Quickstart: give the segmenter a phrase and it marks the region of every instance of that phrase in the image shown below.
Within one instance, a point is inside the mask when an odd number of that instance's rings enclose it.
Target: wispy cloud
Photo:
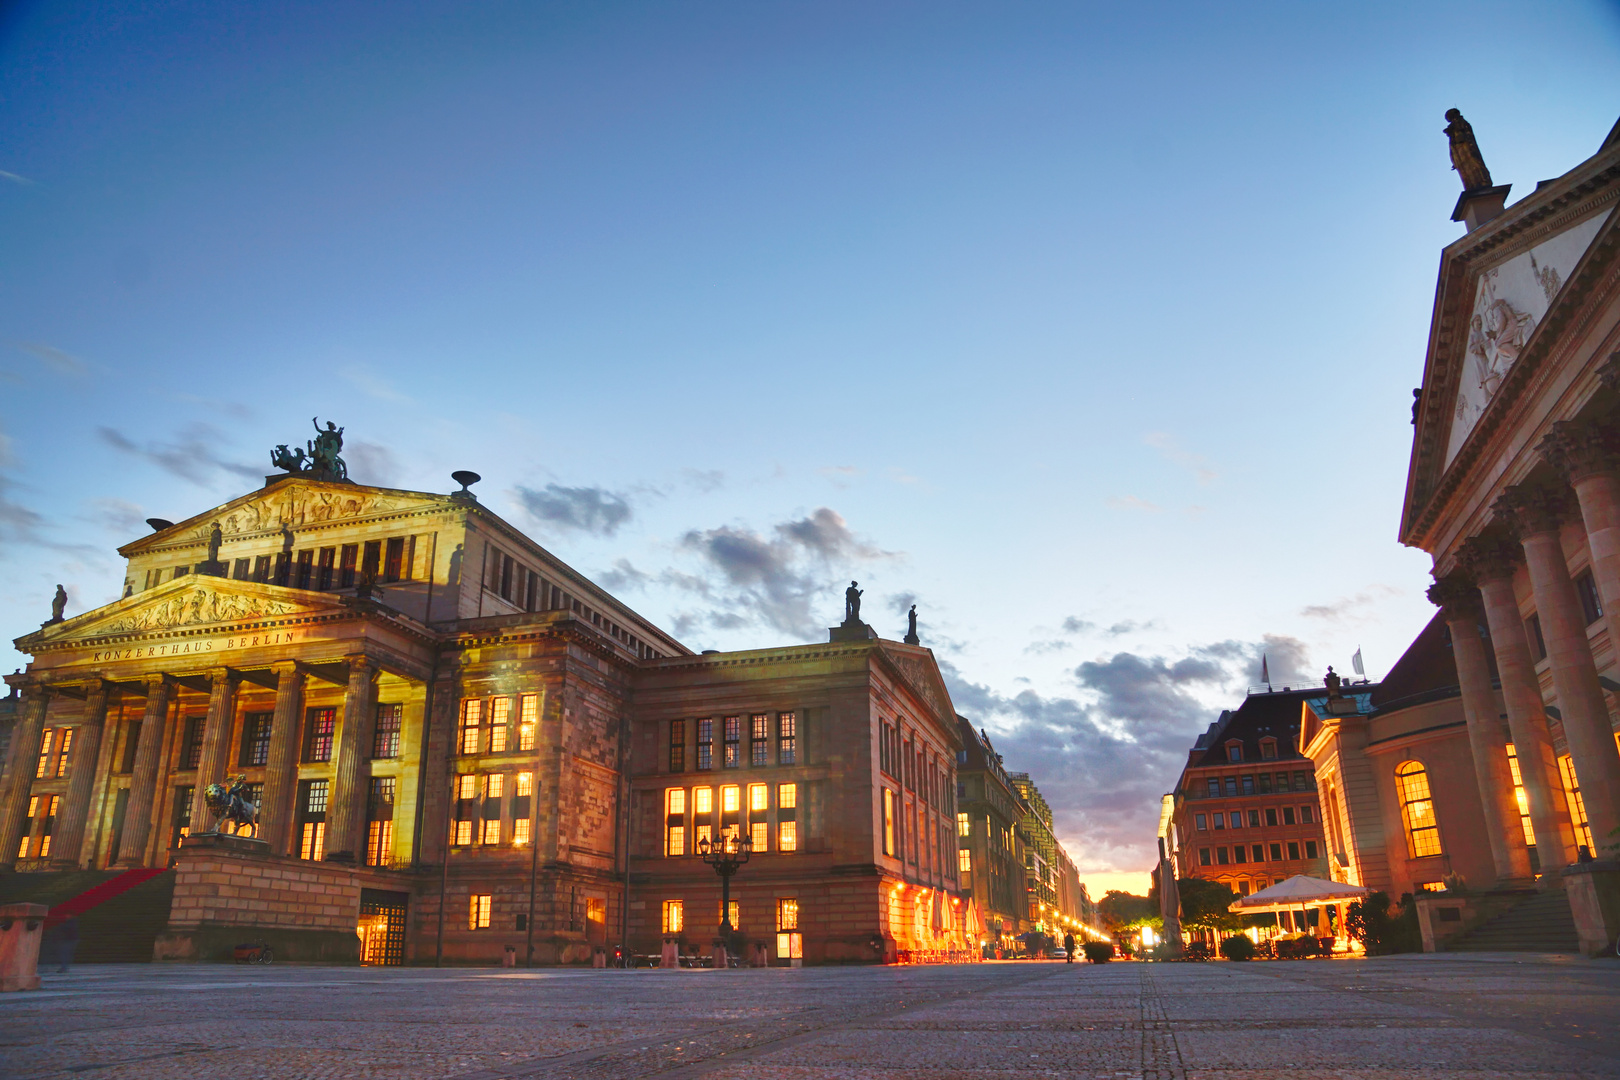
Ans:
[[[632,510],[625,496],[599,487],[568,487],[548,483],[542,490],[519,486],[516,490],[518,501],[529,516],[540,524],[610,538],[632,517]]]
[[[8,171],[0,170],[0,180],[4,180],[20,186],[33,186],[36,182],[30,179]]]
[[[206,485],[212,482],[216,473],[222,471],[240,479],[261,480],[269,466],[254,467],[227,460],[219,455],[218,448],[226,441],[220,433],[207,424],[193,423],[181,431],[175,439],[168,441],[150,440],[140,444],[112,427],[99,427],[96,432],[103,442],[125,454],[145,460],[178,477],[199,485]]]
[[[1150,432],[1144,438],[1145,444],[1158,450],[1165,459],[1190,471],[1201,485],[1211,483],[1218,477],[1218,473],[1205,457],[1183,450],[1173,435],[1165,432]]]
[[[77,357],[59,348],[44,342],[14,342],[14,347],[34,356],[51,368],[61,373],[76,376],[84,374],[87,369],[85,363]]]
[[[1330,603],[1309,605],[1302,608],[1300,614],[1305,617],[1319,619],[1332,622],[1359,621],[1367,617],[1364,613],[1366,609],[1387,598],[1401,595],[1401,590],[1382,584],[1372,586],[1349,597],[1343,597]]]
[[[1107,501],[1108,506],[1118,509],[1140,511],[1150,513],[1160,513],[1163,507],[1134,495],[1110,497]]]
[[[726,474],[719,470],[700,470],[692,468],[685,468],[681,470],[681,478],[691,489],[706,494],[719,490],[725,486],[726,480]]]

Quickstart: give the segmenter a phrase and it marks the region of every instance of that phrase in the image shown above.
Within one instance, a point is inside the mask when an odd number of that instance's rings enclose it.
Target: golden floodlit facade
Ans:
[[[62,612],[15,644],[31,661],[11,677],[13,719],[0,789],[0,859],[15,894],[24,876],[100,872],[101,888],[173,871],[173,904],[152,948],[157,959],[224,959],[241,940],[269,943],[280,957],[378,962],[603,962],[617,947],[639,956],[709,954],[720,918],[720,880],[699,855],[700,841],[750,840],[751,856],[732,884],[733,949],[761,962],[873,962],[958,956],[977,935],[958,890],[954,834],[958,721],[929,649],[879,638],[855,617],[821,644],[698,656],[481,505],[468,486],[443,495],[364,486],[282,454],[285,471],[251,493],[126,545],[123,598],[72,618]],[[257,826],[216,826],[208,787],[233,785],[258,814]]]

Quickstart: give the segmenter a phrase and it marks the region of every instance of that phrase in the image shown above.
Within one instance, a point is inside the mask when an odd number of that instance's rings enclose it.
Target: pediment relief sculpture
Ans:
[[[225,623],[294,613],[302,609],[300,605],[244,593],[220,592],[201,585],[197,585],[157,602],[124,614],[94,628],[97,633],[126,633],[216,623]]]
[[[340,489],[295,485],[262,498],[255,498],[229,508],[217,517],[217,524],[225,536],[256,533],[393,511],[405,505],[404,500],[369,494],[362,489]],[[191,534],[195,539],[206,541],[215,522],[211,521],[197,527]]]
[[[928,669],[928,665],[919,660],[897,654],[891,650],[885,649],[884,653],[892,664],[900,670],[912,687],[923,697],[938,716],[949,719],[954,716],[954,710],[948,700],[943,699],[936,687],[936,677]]]

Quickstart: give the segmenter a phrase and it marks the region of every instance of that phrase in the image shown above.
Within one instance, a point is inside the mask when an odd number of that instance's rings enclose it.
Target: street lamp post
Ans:
[[[717,968],[726,966],[725,959],[734,929],[730,921],[729,898],[730,880],[740,867],[749,860],[751,852],[751,838],[738,836],[729,832],[723,835],[719,843],[711,843],[707,837],[700,839],[697,846],[698,855],[717,872],[722,882],[722,899],[718,946],[714,963]]]

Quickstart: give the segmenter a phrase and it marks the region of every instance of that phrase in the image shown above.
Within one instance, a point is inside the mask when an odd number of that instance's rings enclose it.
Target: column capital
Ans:
[[[1611,426],[1588,420],[1556,422],[1537,446],[1537,451],[1563,477],[1573,483],[1593,475],[1620,470],[1620,442]]]
[[[343,662],[349,666],[351,679],[357,675],[362,675],[368,677],[375,677],[380,671],[379,663],[368,655],[362,654],[353,654],[345,657]]]
[[[1612,392],[1620,392],[1620,350],[1616,350],[1609,357],[1596,371],[1604,387]]]
[[[240,680],[241,673],[231,668],[222,666],[208,669],[204,674],[209,681],[216,686],[222,683],[232,683]]]
[[[1506,489],[1493,504],[1492,509],[1496,517],[1512,535],[1521,540],[1534,535],[1556,531],[1563,522],[1577,516],[1579,512],[1572,494],[1568,488],[1521,484]]]
[[[270,665],[270,669],[277,677],[284,677],[298,672],[302,670],[298,662],[290,660],[277,662]]]
[[[150,673],[142,677],[149,694],[160,687],[167,687],[171,688],[176,685],[173,676],[166,673]]]
[[[1487,534],[1472,536],[1460,546],[1456,553],[1456,561],[1475,582],[1483,582],[1501,579],[1511,579],[1518,565],[1522,560],[1522,550],[1517,543],[1504,536]]]
[[[1460,575],[1454,574],[1436,580],[1426,591],[1427,598],[1442,610],[1442,614],[1448,621],[1461,619],[1478,622],[1484,613],[1477,586],[1470,580]]]

